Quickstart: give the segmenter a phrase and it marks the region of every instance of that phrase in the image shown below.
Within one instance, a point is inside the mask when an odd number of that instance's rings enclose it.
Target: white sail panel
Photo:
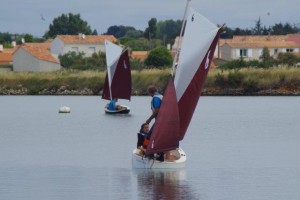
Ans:
[[[204,17],[191,8],[189,8],[186,25],[183,38],[182,45],[180,49],[180,53],[174,82],[176,90],[177,101],[179,101],[186,89],[190,83],[203,59],[207,52],[219,29],[219,28]]]
[[[122,52],[122,47],[119,46],[107,40],[105,40],[106,57],[107,69],[109,84],[109,86],[111,86],[111,82],[115,72],[118,60]]]

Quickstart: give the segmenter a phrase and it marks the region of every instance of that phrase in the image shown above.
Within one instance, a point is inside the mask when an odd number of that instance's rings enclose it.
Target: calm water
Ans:
[[[300,200],[300,97],[201,97],[200,101],[186,136],[181,145],[188,157],[186,168],[178,171],[166,170],[147,171],[141,170],[132,170],[131,165],[131,153],[136,143],[136,134],[141,123],[145,121],[150,113],[149,97],[133,97],[132,102],[124,101],[119,102],[131,106],[131,114],[126,116],[112,116],[104,114],[103,108],[106,102],[98,97],[26,96],[0,96],[0,200],[54,200],[145,199],[192,199],[209,200],[213,199],[232,200]],[[59,114],[58,109],[64,105],[71,106],[71,114]]]

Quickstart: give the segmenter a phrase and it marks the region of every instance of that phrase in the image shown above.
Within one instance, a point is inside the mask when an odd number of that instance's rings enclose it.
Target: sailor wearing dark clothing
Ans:
[[[141,126],[140,132],[137,135],[138,139],[137,144],[137,148],[143,151],[145,151],[147,147],[147,142],[148,140],[146,139],[148,131],[149,131],[149,124],[145,123],[144,122]]]

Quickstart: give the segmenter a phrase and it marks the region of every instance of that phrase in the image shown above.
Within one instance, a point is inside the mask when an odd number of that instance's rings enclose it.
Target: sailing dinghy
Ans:
[[[128,50],[121,47],[107,40],[105,42],[106,53],[107,71],[102,95],[102,99],[111,100],[116,98],[119,99],[125,99],[130,100],[131,96],[131,70],[128,53]],[[126,114],[130,112],[130,108],[124,105],[120,105],[121,109],[115,110],[109,110],[107,104],[105,107],[105,113],[110,114]]]
[[[221,29],[214,25],[204,17],[188,6],[190,0],[188,1],[183,22],[186,23],[179,56],[174,58],[174,64],[178,61],[174,82],[172,77],[169,79],[158,115],[154,124],[153,130],[146,151],[146,155],[142,154],[139,149],[134,149],[132,155],[132,164],[133,168],[184,168],[186,160],[186,154],[179,146],[179,141],[183,140],[198,102],[209,68],[219,37]],[[155,155],[164,152],[164,161],[155,160]],[[176,69],[173,66],[173,71]],[[152,154],[153,156],[148,156]]]

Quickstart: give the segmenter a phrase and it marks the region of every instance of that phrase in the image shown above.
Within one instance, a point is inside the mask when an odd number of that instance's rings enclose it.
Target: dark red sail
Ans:
[[[176,97],[176,94],[173,81],[173,78],[170,77],[167,85],[159,112],[155,122],[154,127],[147,149],[146,153],[149,154],[163,152],[175,149],[179,146],[179,115]]]
[[[123,99],[127,99],[130,100],[131,96],[131,83],[132,85],[131,76],[131,70],[128,53],[128,50],[127,50],[123,52],[122,53],[120,57],[117,61],[116,67],[114,72],[111,76],[111,88],[109,88],[108,71],[106,74],[105,82],[104,84],[102,98],[105,99],[109,100],[115,98]],[[111,91],[111,96],[110,94]]]

